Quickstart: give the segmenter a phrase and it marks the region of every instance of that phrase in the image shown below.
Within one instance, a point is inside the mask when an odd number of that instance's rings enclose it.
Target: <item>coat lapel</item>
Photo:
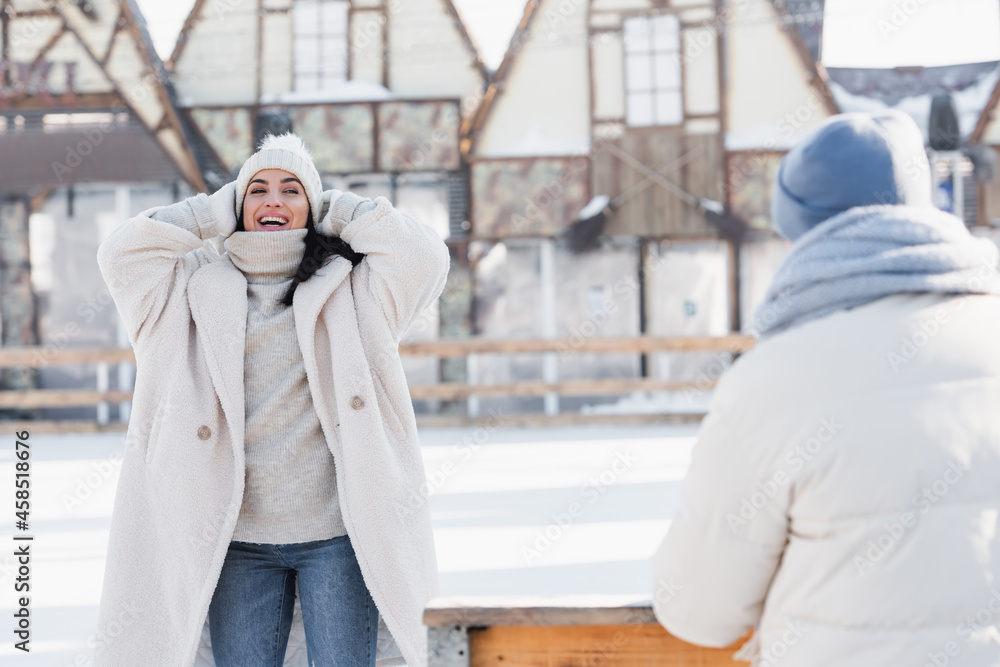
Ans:
[[[225,255],[221,260],[207,264],[193,274],[188,284],[188,298],[198,337],[204,350],[209,372],[224,411],[232,420],[230,426],[242,434],[244,418],[244,367],[247,306],[247,280]]]
[[[188,284],[188,298],[200,343],[204,349],[210,376],[224,410],[230,419],[230,427],[236,433],[243,433],[245,402],[244,370],[247,305],[247,279],[225,254],[221,259],[207,264],[193,274]],[[312,277],[298,286],[293,298],[293,307],[297,336],[307,369],[314,374],[318,371],[315,360],[315,328],[320,312],[332,293],[349,275],[353,267],[349,260],[338,256],[317,270]]]
[[[300,348],[307,365],[315,361],[315,326],[321,310],[334,291],[350,274],[353,266],[348,259],[336,255],[333,260],[319,268],[308,280],[299,284],[293,297],[293,309]]]

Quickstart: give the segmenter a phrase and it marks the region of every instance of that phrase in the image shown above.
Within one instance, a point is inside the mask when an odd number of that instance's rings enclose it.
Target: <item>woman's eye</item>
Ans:
[[[294,188],[292,189],[285,190],[286,194],[297,195],[300,193],[295,189]]]
[[[251,190],[251,194],[261,194],[265,192],[264,190],[260,188],[256,188],[256,189]]]

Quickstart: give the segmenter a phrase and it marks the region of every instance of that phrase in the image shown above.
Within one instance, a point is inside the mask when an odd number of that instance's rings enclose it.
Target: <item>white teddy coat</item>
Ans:
[[[137,359],[137,376],[125,454],[115,500],[95,645],[96,666],[175,666],[214,665],[207,639],[207,611],[236,523],[244,492],[244,352],[247,309],[247,281],[225,253],[220,255],[216,226],[202,195],[194,208],[202,238],[179,226],[150,218],[159,208],[151,209],[117,227],[98,249],[98,263],[126,327]],[[442,292],[449,265],[448,249],[432,229],[395,210],[385,198],[375,200],[378,207],[342,227],[341,237],[366,258],[356,267],[337,256],[299,286],[292,301],[299,344],[316,411],[334,459],[343,518],[367,586],[380,613],[379,665],[401,664],[400,653],[410,667],[427,665],[427,640],[421,617],[425,604],[438,590],[438,572],[429,511],[419,489],[426,482],[412,407],[397,347],[408,325]],[[301,618],[297,612],[285,665],[305,665]]]
[[[902,666],[997,667],[1000,661],[1000,418],[1000,297],[983,295],[960,297],[927,293],[897,295],[810,321],[762,341],[721,378],[699,435],[674,521],[652,562],[655,614],[668,631],[686,641],[707,646],[729,646],[756,625],[757,636],[744,653],[756,653],[760,667],[891,667]]]

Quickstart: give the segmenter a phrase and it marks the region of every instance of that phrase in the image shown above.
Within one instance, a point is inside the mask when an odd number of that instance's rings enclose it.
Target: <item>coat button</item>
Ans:
[[[211,436],[211,429],[207,425],[203,425],[199,427],[197,433],[198,437],[203,440],[208,440]]]
[[[353,409],[358,410],[362,409],[364,407],[364,403],[363,399],[359,396],[354,396],[351,400],[350,404]]]

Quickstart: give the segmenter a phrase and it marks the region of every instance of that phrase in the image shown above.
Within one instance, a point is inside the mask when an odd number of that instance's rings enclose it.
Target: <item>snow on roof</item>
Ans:
[[[356,80],[338,82],[334,87],[328,89],[316,91],[296,91],[274,94],[261,95],[260,104],[289,104],[379,101],[392,99],[392,93],[383,86],[372,82]]]
[[[855,68],[827,68],[830,88],[841,111],[873,111],[888,108],[896,108],[910,114],[927,135],[931,98],[939,92],[950,92],[955,102],[963,135],[967,137],[973,132],[987,104],[1000,75],[1000,67],[996,61],[939,67],[883,69]],[[825,0],[770,0],[793,21],[797,32],[815,60],[820,61],[825,5]],[[759,141],[759,137],[735,137],[727,137],[727,142],[752,144]]]
[[[995,73],[998,62],[978,63],[938,67],[885,69],[853,68],[827,68],[829,76],[851,94],[879,99],[889,106],[896,106],[903,98],[945,92],[959,92],[978,85],[984,79]]]
[[[827,70],[830,78],[830,87],[839,106],[844,112],[863,111],[875,111],[888,108],[895,108],[910,115],[927,136],[931,102],[934,95],[943,92],[951,92],[958,114],[962,136],[968,137],[973,131],[988,102],[1000,76],[1000,63],[985,63],[927,68],[863,69],[832,68]]]

